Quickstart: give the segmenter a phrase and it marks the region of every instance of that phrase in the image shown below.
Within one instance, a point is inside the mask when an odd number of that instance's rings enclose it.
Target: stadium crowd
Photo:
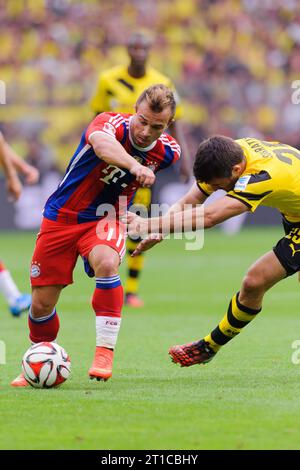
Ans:
[[[269,139],[275,138],[300,148],[299,128],[300,124],[299,106],[292,104],[292,82],[300,78],[300,4],[295,0],[184,0],[147,0],[100,2],[96,0],[11,0],[2,5],[0,12],[0,40],[1,44],[0,77],[6,84],[6,106],[0,106],[0,121],[8,139],[12,138],[22,156],[27,153],[28,136],[46,143],[54,148],[63,169],[74,149],[77,135],[91,118],[89,100],[94,90],[98,74],[105,69],[127,60],[124,48],[128,33],[139,28],[152,32],[154,44],[151,60],[152,65],[172,78],[183,100],[187,137],[193,151],[200,140],[210,134],[219,133],[234,137],[253,135]]]

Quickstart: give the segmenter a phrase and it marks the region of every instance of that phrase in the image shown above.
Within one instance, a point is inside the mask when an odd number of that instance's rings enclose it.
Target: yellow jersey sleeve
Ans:
[[[270,175],[267,171],[261,171],[256,174],[250,174],[241,176],[235,185],[234,189],[228,192],[227,191],[227,196],[234,198],[241,201],[248,207],[251,212],[254,212],[259,205],[268,198],[271,193],[273,193],[274,187],[274,183]]]
[[[200,190],[208,197],[209,196],[214,192],[213,188],[209,185],[205,183],[197,181],[197,185]]]
[[[106,111],[110,111],[109,98],[108,100],[110,93],[109,88],[107,80],[105,76],[101,74],[98,79],[98,80],[95,93],[91,99],[90,104],[92,111],[96,114]]]

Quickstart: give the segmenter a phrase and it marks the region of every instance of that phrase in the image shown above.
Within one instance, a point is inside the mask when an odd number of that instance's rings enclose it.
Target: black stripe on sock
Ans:
[[[212,340],[217,344],[220,345],[224,345],[232,339],[232,337],[227,336],[221,332],[221,331],[218,325],[212,332],[211,335]]]
[[[132,278],[136,279],[139,276],[140,272],[139,270],[130,269],[129,272],[129,277]]]
[[[236,319],[233,314],[232,311],[232,300],[229,305],[227,313],[227,317],[229,324],[233,327],[238,328],[242,328],[247,325],[250,321],[245,321]]]
[[[238,299],[239,293],[239,291],[236,296],[236,302],[239,309],[244,312],[249,314],[254,315],[258,314],[260,312],[262,308],[258,309],[253,309],[245,306],[240,303]]]

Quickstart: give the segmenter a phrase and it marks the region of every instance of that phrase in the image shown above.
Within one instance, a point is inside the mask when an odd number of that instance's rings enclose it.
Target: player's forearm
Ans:
[[[148,233],[160,233],[164,235],[171,233],[180,232],[187,232],[212,227],[210,218],[204,218],[204,208],[200,205],[195,208],[181,211],[168,212],[168,213],[161,217],[159,217],[148,219]]]
[[[27,169],[29,165],[21,158],[17,155],[17,153],[13,150],[11,146],[6,143],[5,144],[5,152],[6,154],[9,158],[13,165],[15,169],[18,173],[25,174]]]
[[[4,172],[7,179],[12,179],[18,176],[15,169],[13,163],[11,156],[7,151],[7,145],[3,138],[2,137],[0,144],[0,161]]]
[[[105,139],[100,138],[93,145],[94,150],[98,157],[100,158],[108,164],[116,166],[122,168],[130,170],[137,163],[135,159],[127,153],[121,144],[117,141],[111,138]]]
[[[198,205],[192,209],[188,208],[179,212],[170,213],[158,218],[148,219],[148,233],[160,233],[165,234],[177,232],[185,232],[210,228],[230,218],[238,215],[248,210],[248,208],[240,201],[224,196],[222,199],[206,206]]]

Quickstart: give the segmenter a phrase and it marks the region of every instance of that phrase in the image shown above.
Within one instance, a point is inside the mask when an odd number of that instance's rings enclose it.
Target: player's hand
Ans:
[[[147,218],[143,218],[131,212],[127,212],[126,216],[123,218],[123,222],[127,225],[127,232],[130,238],[135,239],[139,238],[143,236],[148,235],[148,220]]]
[[[9,200],[13,200],[14,201],[18,200],[21,194],[22,190],[22,184],[18,176],[15,174],[16,175],[12,175],[7,181],[7,191],[9,195]]]
[[[144,166],[139,163],[137,163],[130,168],[130,173],[135,176],[138,183],[143,187],[150,187],[154,184],[155,180],[155,175],[152,170]]]
[[[27,164],[22,173],[25,178],[25,180],[28,185],[32,185],[37,183],[40,175],[38,170],[34,167],[31,165]]]
[[[131,255],[133,257],[140,255],[141,253],[150,249],[154,246],[159,243],[163,240],[163,235],[161,234],[150,234],[149,236],[140,242],[134,251]]]

